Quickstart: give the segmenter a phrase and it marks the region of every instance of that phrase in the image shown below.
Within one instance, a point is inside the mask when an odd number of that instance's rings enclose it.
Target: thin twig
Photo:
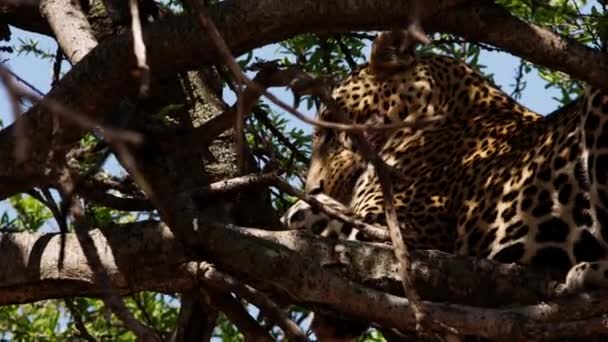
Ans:
[[[252,341],[269,342],[274,340],[269,334],[250,314],[243,306],[243,305],[228,293],[224,292],[229,289],[206,287],[201,286],[200,291],[202,295],[201,297],[205,298],[208,303],[204,303],[205,305],[209,305],[219,311],[223,312],[227,317],[230,322],[234,323],[239,330],[244,336],[246,341]]]
[[[59,81],[61,74],[61,68],[62,62],[64,58],[62,50],[60,45],[58,44],[53,65],[53,74],[52,78],[51,87],[54,87]]]
[[[133,48],[140,74],[138,75],[140,79],[140,85],[139,92],[140,96],[146,96],[148,93],[150,85],[150,71],[146,59],[146,47],[143,40],[143,35],[138,4],[138,0],[129,0],[129,7],[131,15],[131,26],[133,37]]]
[[[429,118],[419,119],[414,122],[403,122],[387,124],[348,124],[311,118],[303,114],[289,105],[281,101],[265,89],[272,87],[282,87],[287,86],[291,87],[295,94],[299,92],[310,95],[316,95],[322,98],[331,97],[327,87],[322,80],[315,79],[303,72],[294,68],[279,70],[276,63],[264,63],[253,80],[243,75],[247,86],[239,100],[243,102],[244,112],[251,113],[260,96],[264,95],[286,111],[307,123],[321,127],[349,131],[375,131],[390,130],[408,127],[416,129],[441,119]],[[235,105],[194,130],[190,139],[198,145],[206,146],[219,135],[231,127],[237,115],[237,109]]]
[[[212,183],[202,188],[195,189],[192,195],[202,198],[212,195],[223,194],[242,190],[249,187],[259,185],[270,185],[274,183],[277,176],[273,173],[260,174],[255,173],[219,181]]]
[[[82,205],[80,204],[79,200],[72,200],[70,211],[74,220],[75,231],[82,250],[86,258],[87,262],[93,271],[94,277],[102,293],[102,298],[106,306],[137,336],[139,341],[161,341],[151,328],[138,321],[129,310],[118,293],[113,287],[112,283],[102,263],[93,239],[88,232],[88,226]]]
[[[236,88],[237,92],[237,105],[236,117],[234,127],[234,137],[238,168],[241,174],[245,172],[246,168],[244,129],[244,123],[247,107],[244,101],[242,101],[243,93],[241,86],[245,83],[243,78],[244,74],[223,38],[215,25],[204,10],[199,4],[197,0],[189,0],[190,5],[198,15],[199,20],[203,28],[207,33],[220,55],[223,61],[231,71],[235,79],[237,84]]]
[[[510,95],[516,100],[521,98],[522,94],[523,91],[526,86],[526,83],[524,79],[524,72],[525,62],[522,58],[516,72],[515,81],[513,92]]]
[[[399,272],[404,292],[411,304],[417,326],[417,330],[421,329],[423,325],[427,325],[425,309],[423,303],[414,286],[414,283],[409,275],[411,271],[411,257],[402,235],[394,203],[394,193],[391,176],[395,173],[380,157],[367,141],[361,132],[355,131],[346,132],[348,136],[353,142],[360,156],[374,167],[377,176],[382,190],[384,210],[387,225],[389,229],[390,238],[395,256],[399,263]],[[407,35],[416,41],[428,44],[428,39],[418,23],[417,12],[417,6],[414,6],[410,19],[410,24],[407,31]],[[332,112],[339,122],[345,122],[348,118],[331,96],[324,95],[322,99],[328,111]],[[380,37],[386,34],[391,35],[396,33],[394,32],[382,33]],[[435,321],[431,318],[434,323],[443,326],[441,322]],[[449,326],[444,328],[452,330]],[[407,221],[402,224],[407,225]],[[322,96],[327,93],[321,93]]]
[[[141,293],[136,293],[131,296],[131,297],[137,308],[141,313],[146,324],[148,324],[154,330],[157,335],[161,337],[168,334],[167,332],[154,328],[155,323],[152,317],[141,300],[142,293],[140,292]]]
[[[390,241],[390,237],[386,230],[369,224],[355,217],[352,212],[345,207],[340,210],[325,205],[313,196],[298,190],[293,187],[286,181],[275,175],[274,178],[273,186],[282,191],[306,202],[314,208],[323,212],[329,216],[350,224],[355,228],[359,230],[375,241],[382,242]]]
[[[297,160],[303,163],[308,163],[309,159],[286,137],[285,137],[281,131],[275,127],[271,121],[267,116],[265,112],[258,108],[254,108],[253,113],[256,119],[262,123],[267,129],[271,131],[276,138],[285,146],[289,149]]]
[[[317,36],[319,43],[319,48],[321,49],[322,53],[322,58],[325,69],[327,73],[331,73],[332,72],[331,61],[331,50],[328,43],[328,39],[325,37],[321,37]]]
[[[22,83],[35,92],[41,97],[45,95],[42,91],[30,83],[8,68],[4,67],[5,71],[9,73],[12,77],[21,83]]]
[[[73,303],[72,299],[66,298],[64,302],[70,314],[74,320],[75,325],[78,331],[80,337],[87,341],[91,342],[95,342],[97,341],[90,333],[87,329],[82,319],[82,317],[79,311]]]
[[[278,106],[302,121],[309,124],[320,127],[340,130],[348,132],[353,131],[375,131],[390,130],[409,127],[413,129],[417,129],[433,122],[440,120],[440,118],[429,118],[419,119],[414,122],[402,122],[387,124],[363,124],[351,123],[347,124],[343,123],[327,121],[316,118],[311,118],[300,112],[296,109],[281,100],[271,93],[248,78],[244,75],[248,86],[256,87],[267,98]]]
[[[211,195],[220,194],[237,191],[256,185],[267,185],[275,187],[281,191],[304,201],[308,203],[312,207],[321,211],[329,216],[340,220],[350,224],[367,235],[372,239],[380,242],[389,241],[390,237],[386,230],[366,223],[359,219],[353,217],[352,213],[345,207],[341,210],[336,209],[325,205],[313,196],[296,189],[276,174],[274,173],[267,173],[265,174],[251,174],[213,183],[203,188],[199,188],[193,191],[192,195],[198,198],[204,198]]]
[[[59,267],[62,268],[64,262],[65,252],[66,236],[68,232],[68,226],[67,217],[53,197],[48,188],[42,188],[39,193],[37,190],[33,189],[27,192],[29,195],[36,199],[48,208],[57,224],[59,228],[60,233],[60,250],[58,262]]]
[[[52,114],[60,116],[71,121],[85,129],[94,129],[99,131],[108,142],[123,142],[135,144],[140,144],[143,140],[142,135],[136,132],[111,127],[103,125],[83,114],[71,109],[52,99],[47,98],[42,98],[38,95],[13,83],[11,84],[16,87],[16,94],[21,97],[25,98],[33,103],[37,103],[51,112]],[[5,81],[10,74],[4,66],[0,65],[0,78]],[[17,120],[15,124],[19,124],[21,120]]]
[[[105,207],[117,210],[133,212],[146,211],[150,211],[156,209],[149,200],[141,198],[119,197],[103,191],[99,191],[95,188],[84,185],[78,189],[76,193],[86,199],[99,204]]]
[[[591,35],[594,45],[600,50],[602,50],[602,41],[593,28],[589,26],[588,22],[583,19],[580,20],[582,20],[582,24],[583,25],[579,24],[578,20],[574,20],[577,26],[584,31]],[[579,18],[583,18],[583,15],[576,0],[572,1],[574,7],[579,17]],[[602,3],[602,1],[598,2]]]
[[[272,321],[277,325],[293,340],[302,342],[309,341],[304,332],[273,302],[266,295],[247,285],[241,283],[236,279],[217,270],[210,264],[204,262],[199,265],[198,274],[202,281],[206,282],[217,288],[234,292],[251,303],[255,304],[264,314],[268,319]]]
[[[371,147],[360,133],[351,133],[350,136],[358,150],[361,156],[373,165],[381,187],[383,198],[386,221],[390,234],[390,238],[395,256],[399,263],[399,272],[405,295],[410,301],[417,325],[425,323],[425,313],[422,300],[415,289],[414,284],[410,276],[411,268],[411,256],[402,236],[394,203],[394,192],[391,179],[391,174],[385,163]],[[421,328],[417,326],[417,331]]]
[[[353,70],[357,68],[357,64],[353,57],[351,52],[344,42],[341,36],[336,36],[336,40],[337,44],[345,58],[346,61],[349,66],[350,69]]]
[[[415,129],[440,119],[429,118],[421,119],[414,122],[403,122],[387,124],[358,124],[354,123],[348,124],[332,122],[310,118],[297,110],[292,106],[284,102],[268,91],[267,87],[263,86],[246,76],[231,53],[226,43],[215,26],[208,17],[207,15],[199,10],[199,18],[202,25],[206,28],[224,61],[231,71],[235,79],[240,83],[252,88],[253,91],[263,95],[278,106],[302,121],[316,126],[347,131],[368,131],[389,130],[408,127]],[[325,93],[327,87],[320,87],[321,80],[315,80],[309,75],[302,72],[292,74],[292,78],[288,85],[297,92],[309,94],[319,95],[319,89],[322,88]],[[415,34],[419,34],[419,30],[415,25],[410,28]],[[237,112],[237,122],[239,122],[239,117]],[[327,92],[326,97],[331,95]],[[196,0],[191,2],[196,4]]]
[[[20,100],[23,96],[23,92],[10,74],[4,66],[0,66],[0,78],[7,89],[10,100],[15,126],[14,135],[15,133],[15,150],[14,148],[15,161],[19,164],[25,161],[26,159],[29,148],[29,141],[27,138],[25,130],[26,129],[24,121],[19,119],[22,112]]]
[[[378,36],[374,35],[365,33],[355,32],[352,32],[344,34],[344,36],[354,37],[355,38],[368,40],[372,41]]]

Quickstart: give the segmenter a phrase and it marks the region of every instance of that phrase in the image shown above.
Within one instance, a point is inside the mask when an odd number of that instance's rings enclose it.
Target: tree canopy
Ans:
[[[390,328],[415,331],[416,319],[402,292],[391,246],[346,242],[339,254],[330,241],[282,228],[278,217],[299,198],[307,198],[301,190],[310,156],[311,129],[303,123],[323,104],[314,87],[332,87],[366,60],[370,45],[379,31],[419,26],[431,41],[416,52],[442,54],[461,59],[493,78],[487,51],[510,53],[517,62],[510,84],[501,86],[517,100],[525,94],[530,77],[540,77],[562,106],[581,96],[584,83],[608,90],[608,14],[605,3],[582,0],[419,1],[309,0],[231,0],[221,1],[11,0],[0,2],[0,77],[13,113],[2,113],[3,125],[0,135],[0,224],[0,338],[11,340],[210,340],[308,340],[311,311],[321,310],[369,321],[379,329],[371,329],[361,338],[370,342],[392,338]],[[601,319],[608,303],[600,291],[562,298],[556,284],[525,268],[430,251],[413,251],[410,278],[436,321],[432,327],[439,332],[447,325],[467,334],[488,337],[561,337],[607,333]],[[53,66],[50,92],[40,92],[7,64],[31,54]],[[39,33],[58,43],[56,51],[42,49],[30,33]],[[341,273],[324,266],[340,262],[346,255],[348,260]],[[15,28],[28,32],[15,39]]]

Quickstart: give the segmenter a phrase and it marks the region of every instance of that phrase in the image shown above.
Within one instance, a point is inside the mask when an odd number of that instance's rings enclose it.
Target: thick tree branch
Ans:
[[[416,321],[405,299],[370,289],[348,281],[326,268],[341,262],[347,276],[362,282],[384,279],[375,286],[382,289],[399,288],[394,257],[388,246],[370,244],[344,243],[313,237],[296,231],[274,232],[222,226],[207,226],[198,244],[215,264],[240,278],[254,281],[258,288],[288,294],[294,301],[309,305],[326,307],[390,327],[412,328]],[[163,292],[185,291],[197,286],[197,277],[201,277],[199,262],[188,262],[181,247],[167,228],[155,222],[142,222],[91,233],[103,264],[114,286],[124,294],[146,289]],[[67,235],[67,253],[62,270],[57,267],[59,242],[56,234],[15,233],[3,235],[0,248],[0,304],[21,303],[67,295],[100,296],[99,287],[93,283],[93,275],[73,235]],[[449,257],[444,253],[419,251],[412,253],[413,267],[412,275],[424,299],[441,300],[448,292],[451,302],[483,296],[498,297],[504,303],[528,303],[538,300],[537,295],[552,295],[552,283],[523,271],[520,267],[461,257]],[[464,332],[490,337],[505,336],[526,336],[542,332],[544,336],[569,335],[584,323],[589,324],[589,333],[605,332],[606,328],[594,320],[585,320],[598,315],[608,309],[608,301],[602,292],[583,295],[557,298],[553,302],[510,309],[484,309],[465,306],[425,302],[425,306],[434,317]],[[487,291],[475,291],[482,286],[472,287],[475,278],[487,280],[483,286]],[[557,323],[554,329],[547,329],[547,323]]]
[[[262,45],[307,32],[343,32],[349,30],[375,30],[396,27],[408,16],[408,2],[396,1],[371,2],[362,0],[322,1],[286,1],[269,0],[263,1],[238,0],[221,3],[208,12],[235,54],[240,54]],[[496,5],[484,1],[454,10],[454,6],[469,2],[464,0],[440,1],[429,1],[418,9],[422,24],[427,29],[461,34],[469,40],[478,40],[515,53],[538,64],[550,66],[597,86],[605,86],[608,81],[608,58],[601,53],[562,38],[547,30],[522,22]],[[112,114],[118,103],[126,96],[136,94],[137,82],[131,73],[136,67],[130,35],[126,34],[104,42],[73,68],[48,96],[97,120]],[[81,137],[84,130],[65,121],[61,122],[57,131],[53,134],[49,115],[39,106],[34,106],[24,117],[33,148],[26,163],[18,166],[10,153],[2,153],[0,159],[0,198],[47,183],[52,170],[52,153],[61,153]],[[158,78],[205,64],[217,63],[220,59],[212,44],[197,26],[193,17],[173,18],[148,26],[144,35],[151,73]],[[0,151],[14,150],[12,126],[0,132]],[[256,27],[256,30],[243,30],[242,27]],[[471,20],[471,15],[479,20]]]
[[[558,35],[544,28],[522,21],[515,17],[507,10],[500,6],[482,0],[473,5],[464,5],[451,11],[444,11],[430,21],[426,22],[425,28],[442,32],[447,32],[461,36],[470,41],[477,41],[493,45],[534,63],[564,72],[576,79],[582,80],[596,87],[602,87],[608,90],[608,56],[600,51],[592,49],[573,40]]]
[[[60,245],[60,234],[15,233],[2,235],[0,242],[0,253],[4,259],[0,260],[0,305],[29,302],[49,298],[57,298],[65,296],[101,296],[103,290],[94,282],[94,276],[81,249],[75,234],[66,234],[66,246],[63,267],[59,267]],[[136,223],[121,227],[93,231],[89,232],[97,248],[101,262],[115,288],[122,294],[130,293],[147,289],[162,292],[173,292],[189,288],[194,284],[185,273],[174,267],[185,260],[182,249],[169,230],[157,224],[143,223]]]
[[[97,41],[94,36],[91,28],[87,19],[82,11],[79,1],[59,0],[42,0],[40,3],[40,12],[47,20],[52,29],[65,56],[74,64],[78,62],[90,51],[97,45]]]
[[[66,294],[95,296],[101,293],[94,285],[93,276],[74,234],[66,234],[66,252],[63,268],[59,268],[60,234],[24,233],[3,233],[0,242],[0,305],[29,302],[43,299],[60,297]],[[492,306],[511,302],[530,303],[551,294],[552,283],[541,276],[526,272],[521,267],[462,257],[453,257],[441,252],[419,251],[413,253],[413,277],[424,298],[440,301],[466,302],[473,305],[486,304]],[[184,249],[166,226],[154,221],[148,221],[91,231],[90,235],[99,250],[99,257],[114,286],[123,293],[145,289],[163,292],[176,292],[194,285],[187,272],[178,270],[178,266],[188,261]],[[259,253],[278,244],[296,252],[304,258],[325,266],[334,265],[359,282],[395,293],[400,293],[400,282],[394,267],[394,259],[390,247],[380,244],[337,243],[331,240],[315,238],[299,231],[274,232],[254,229],[218,227],[208,227],[222,242],[218,248],[228,240],[235,250],[247,247],[257,249]],[[474,291],[482,286],[487,287],[488,292]]]

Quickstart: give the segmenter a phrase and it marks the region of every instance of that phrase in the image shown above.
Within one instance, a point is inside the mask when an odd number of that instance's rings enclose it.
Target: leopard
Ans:
[[[394,193],[393,200],[406,245],[415,249],[435,249],[451,253],[525,265],[545,272],[564,284],[568,291],[608,286],[608,92],[588,85],[578,100],[551,114],[543,116],[518,103],[479,71],[460,59],[432,54],[420,55],[415,52],[410,36],[404,31],[382,32],[373,42],[370,61],[355,70],[332,91],[335,110],[322,109],[317,115],[317,119],[369,125],[409,123],[394,128],[362,131],[365,140],[396,176],[390,177]],[[356,217],[370,224],[386,225],[381,183],[373,166],[363,157],[346,131],[317,125],[313,131],[311,159],[304,189],[323,203],[343,205]],[[336,239],[365,240],[365,235],[347,223],[314,210],[303,201],[299,201],[286,211],[281,220],[288,229],[307,229],[315,234]]]

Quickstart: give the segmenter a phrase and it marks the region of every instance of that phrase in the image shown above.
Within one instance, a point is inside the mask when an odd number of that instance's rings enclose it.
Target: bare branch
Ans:
[[[294,188],[288,183],[276,175],[273,184],[273,186],[290,195],[307,202],[312,207],[321,211],[330,216],[338,219],[350,224],[355,228],[361,231],[375,241],[390,241],[390,237],[386,230],[369,224],[361,220],[355,218],[346,207],[339,211],[318,201],[315,197]]]
[[[58,42],[66,57],[74,64],[78,63],[87,53],[97,46],[97,41],[94,36],[88,21],[83,13],[79,1],[59,0],[41,0],[39,6],[41,15],[46,18]]]
[[[140,85],[139,92],[140,96],[144,96],[148,93],[150,85],[150,71],[146,61],[146,47],[143,40],[141,23],[139,9],[137,0],[129,0],[129,6],[131,17],[131,26],[133,37],[133,48],[139,70]]]
[[[98,130],[108,142],[125,142],[134,144],[138,144],[142,142],[143,138],[139,133],[106,126],[91,120],[86,116],[61,104],[49,98],[41,98],[39,95],[19,86],[13,82],[10,85],[19,97],[25,98],[31,102],[39,104],[53,114],[69,120],[87,129]],[[4,66],[0,65],[0,76],[3,80],[11,74]],[[26,124],[23,120],[17,120],[16,125]]]
[[[0,305],[29,302],[62,296],[67,293],[77,296],[100,296],[100,291],[93,279],[93,275],[74,233],[66,234],[66,256],[62,269],[58,264],[60,234],[23,233],[0,234]],[[530,303],[554,295],[554,284],[541,275],[527,272],[520,266],[499,264],[486,260],[476,260],[466,257],[455,257],[439,252],[413,251],[413,276],[422,296],[442,301],[465,302],[474,304],[501,305],[513,302]],[[196,285],[186,271],[177,267],[187,260],[185,249],[166,226],[158,222],[146,221],[88,231],[94,241],[105,269],[114,286],[123,294],[144,290],[172,293],[181,292]],[[211,227],[204,227],[212,232],[211,240],[200,241],[211,245],[218,237],[216,249],[223,247],[236,260],[213,259],[225,266],[227,261],[235,267],[240,261],[246,266],[250,266],[249,254],[266,253],[263,240],[281,245],[313,263],[324,264],[335,264],[335,241],[315,237],[300,231],[275,232],[256,229]],[[395,262],[392,249],[385,245],[341,241],[350,262],[344,266],[345,274],[358,281],[396,293],[400,292],[400,282],[393,266]],[[273,266],[267,264],[240,271],[259,273],[258,268]],[[488,291],[470,291],[482,287]]]
[[[236,293],[249,302],[254,304],[273,322],[283,329],[283,330],[292,340],[302,342],[309,341],[305,333],[292,321],[287,316],[281,309],[264,294],[247,285],[241,283],[234,278],[217,270],[210,263],[201,263],[199,267],[199,273],[203,281],[209,283],[213,286],[222,289],[228,290]]]
[[[188,2],[197,15],[202,26],[209,36],[223,61],[231,71],[236,80],[237,84],[236,90],[237,92],[236,117],[234,123],[234,130],[235,148],[237,152],[237,164],[241,174],[244,172],[246,163],[245,156],[245,148],[244,123],[245,118],[252,106],[247,104],[242,100],[243,94],[241,86],[244,82],[243,78],[244,74],[223,38],[217,28],[204,9],[200,6],[198,1],[194,0]]]
[[[366,141],[361,134],[350,134],[361,156],[373,165],[382,189],[384,210],[387,224],[390,234],[390,238],[396,258],[399,262],[399,270],[404,292],[410,302],[416,320],[417,330],[420,330],[418,325],[427,325],[426,319],[435,319],[435,317],[426,317],[426,313],[421,299],[418,294],[410,275],[411,271],[411,256],[402,236],[394,202],[394,194],[391,176],[388,168],[385,163]],[[407,231],[407,222],[405,222],[406,228]]]
[[[41,97],[45,95],[44,93],[32,84],[15,73],[11,70],[7,68],[4,69],[15,79],[21,83],[22,83]]]
[[[296,146],[275,127],[265,112],[258,108],[254,108],[253,111],[255,118],[261,122],[266,128],[268,128],[277,139],[291,151],[297,160],[303,163],[307,163],[308,159],[304,155]]]
[[[76,193],[86,199],[104,206],[110,208],[123,211],[149,211],[154,209],[154,207],[150,201],[144,198],[128,197],[117,196],[109,193],[104,189],[99,187],[99,182],[83,181],[76,190]]]
[[[97,342],[97,340],[90,334],[85,325],[83,321],[80,313],[74,304],[72,299],[65,299],[64,302],[73,319],[77,329],[79,333],[79,337],[80,337],[89,342]]]
[[[273,341],[272,337],[258,323],[237,300],[228,293],[222,291],[229,290],[220,288],[216,289],[210,289],[206,288],[201,290],[202,296],[213,307],[217,310],[223,312],[231,322],[235,324],[239,330],[244,336],[246,341],[255,341],[268,342]]]
[[[55,86],[59,80],[61,75],[61,65],[63,61],[64,58],[62,50],[60,45],[58,45],[56,51],[54,60],[53,65],[53,74],[51,83],[51,87]]]
[[[415,321],[405,299],[378,292],[344,280],[333,272],[328,272],[309,266],[335,262],[335,241],[320,239],[296,232],[276,232],[207,226],[201,234],[200,247],[218,264],[234,273],[252,279],[267,290],[279,287],[302,303],[323,303],[329,307],[347,314],[377,322],[382,326],[413,329]],[[124,293],[143,289],[173,292],[196,286],[192,275],[197,274],[198,262],[185,268],[176,266],[184,262],[183,248],[176,242],[168,229],[156,223],[140,223],[101,232],[92,231],[91,238],[97,246],[113,246],[99,249],[101,259],[113,283]],[[99,288],[92,281],[92,273],[80,248],[74,248],[78,242],[71,233],[67,238],[70,253],[66,257],[65,268],[56,269],[57,241],[53,235],[18,233],[2,239],[0,275],[0,302],[22,302],[48,298],[49,294],[73,293],[89,296],[100,296]],[[500,310],[424,302],[425,307],[433,316],[465,333],[489,337],[528,336],[538,332],[542,337],[570,336],[573,328],[582,326],[587,319],[602,314],[608,307],[608,300],[603,291],[584,295],[563,297],[543,304]],[[413,275],[416,281],[427,282],[420,289],[436,288],[435,297],[440,298],[460,287],[466,296],[488,296],[495,300],[510,302],[529,302],[532,297],[514,299],[513,295],[503,291],[527,291],[535,296],[539,294],[551,295],[551,283],[532,277],[520,267],[461,257],[446,257],[445,253],[415,251],[412,256],[415,264]],[[374,278],[379,270],[394,273],[394,256],[387,246],[343,242],[344,246],[353,263],[347,267],[359,268],[358,275],[348,270],[346,274],[364,279]],[[605,330],[597,320],[590,319],[590,329],[578,330],[576,334],[594,334]],[[467,283],[485,274],[493,274],[484,285]],[[17,249],[25,248],[27,258],[10,257]],[[17,260],[28,260],[35,264],[17,265]],[[488,291],[470,291],[482,287]],[[40,266],[38,273],[30,268]],[[423,258],[428,264],[419,264]],[[375,255],[366,259],[364,255]]]
[[[135,333],[139,341],[161,341],[151,328],[140,322],[136,319],[126,306],[119,294],[114,288],[109,277],[104,268],[103,263],[94,241],[88,233],[88,225],[82,207],[78,200],[73,200],[70,210],[74,220],[76,235],[88,263],[93,271],[95,281],[101,289],[104,303],[129,329]]]
[[[268,173],[264,174],[252,174],[210,184],[208,188],[200,189],[196,189],[192,195],[202,198],[214,194],[236,191],[255,185],[268,185],[273,186],[290,195],[298,198],[310,204],[313,208],[318,209],[330,216],[339,219],[352,225],[366,234],[375,241],[388,241],[390,238],[385,229],[368,224],[347,214],[349,211],[345,206],[342,212],[325,205],[312,196],[294,188],[287,182],[274,173]]]
[[[212,338],[218,315],[218,311],[208,305],[201,300],[201,292],[198,284],[196,287],[182,294],[180,300],[180,308],[175,328],[168,342],[208,341]],[[197,282],[195,277],[191,278]]]
[[[350,69],[353,70],[357,67],[357,64],[354,59],[351,53],[349,48],[344,42],[341,36],[334,37],[336,38],[337,44],[341,51],[344,55],[346,61]]]
[[[13,116],[15,123],[15,148],[13,152],[17,163],[21,163],[26,160],[26,155],[29,148],[29,142],[26,136],[23,120],[17,120],[21,114],[21,105],[20,103],[22,95],[19,87],[10,74],[4,67],[0,65],[0,78],[8,90],[8,95],[10,99]]]

